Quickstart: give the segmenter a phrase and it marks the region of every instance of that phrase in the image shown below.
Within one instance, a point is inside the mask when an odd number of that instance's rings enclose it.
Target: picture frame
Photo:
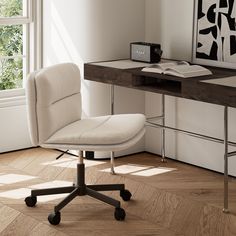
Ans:
[[[194,64],[198,64],[236,69],[236,0],[195,0],[194,5],[194,21],[193,40],[192,61]]]

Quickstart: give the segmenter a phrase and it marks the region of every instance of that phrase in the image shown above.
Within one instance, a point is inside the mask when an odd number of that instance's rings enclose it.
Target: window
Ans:
[[[30,64],[30,39],[32,39],[32,30],[31,23],[33,22],[32,11],[32,0],[0,0],[0,92],[6,93],[5,91],[16,89],[22,89],[24,86],[24,82],[28,73],[32,67]]]

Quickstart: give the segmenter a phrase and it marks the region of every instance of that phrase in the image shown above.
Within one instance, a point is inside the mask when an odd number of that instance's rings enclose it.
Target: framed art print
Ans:
[[[194,17],[193,51],[192,58],[193,63],[216,66],[228,68],[236,68],[236,0],[195,0]]]

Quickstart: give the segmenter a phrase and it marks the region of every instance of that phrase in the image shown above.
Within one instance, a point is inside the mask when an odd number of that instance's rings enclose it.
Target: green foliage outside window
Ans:
[[[0,90],[18,88],[22,87],[23,75],[23,62],[22,57],[15,57],[17,55],[21,56],[23,52],[23,29],[22,25],[0,25]],[[9,17],[22,15],[22,0],[0,0],[0,17]],[[14,56],[15,58],[6,58]]]

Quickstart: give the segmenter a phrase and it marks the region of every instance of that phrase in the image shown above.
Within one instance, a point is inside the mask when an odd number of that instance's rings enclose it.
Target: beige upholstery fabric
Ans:
[[[45,141],[54,133],[65,126],[81,118],[81,105],[80,82],[80,73],[78,67],[71,63],[66,63],[46,68],[30,76],[27,82],[26,91],[29,110],[30,129],[31,133],[32,141],[34,145],[39,145]]]
[[[54,143],[56,144],[50,143],[45,143],[40,146],[47,148],[51,148],[55,149],[55,148],[71,150],[75,150],[92,151],[118,151],[126,149],[133,146],[135,144],[142,138],[145,133],[145,128],[142,129],[142,130],[131,139],[128,141],[123,143],[107,145],[107,144],[102,145],[98,145],[88,144],[89,145],[83,144],[62,144]]]
[[[95,117],[74,122],[58,131],[48,139],[45,143],[70,144],[82,144],[105,145],[110,145],[123,143],[128,141],[134,137],[140,130],[140,127],[143,127],[145,120],[144,116],[140,114],[122,114],[124,115],[107,116]]]
[[[28,119],[28,126],[29,128],[31,141],[34,146],[37,146],[38,144],[38,127],[37,122],[36,103],[36,94],[35,81],[34,79],[37,72],[33,72],[35,73],[31,73],[27,81],[26,88],[27,106],[28,113],[27,111]]]
[[[31,138],[33,144],[51,148],[61,148],[87,150],[93,151],[98,150],[107,150],[114,151],[124,149],[136,143],[143,136],[144,132],[145,116],[141,114],[127,114],[95,117],[86,119],[81,119],[81,105],[80,82],[80,73],[78,68],[75,64],[69,63],[65,63],[46,68],[31,74],[27,82],[26,93],[27,94],[29,123]]]

